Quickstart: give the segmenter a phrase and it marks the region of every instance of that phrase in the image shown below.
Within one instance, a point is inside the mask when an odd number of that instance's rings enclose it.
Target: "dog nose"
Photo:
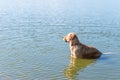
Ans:
[[[67,40],[64,41],[67,42]]]

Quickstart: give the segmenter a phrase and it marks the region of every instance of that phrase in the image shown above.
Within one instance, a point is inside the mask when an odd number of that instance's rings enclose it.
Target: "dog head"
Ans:
[[[65,42],[69,42],[75,38],[76,36],[76,34],[72,32],[73,33],[70,33],[67,35],[63,37],[63,39]]]

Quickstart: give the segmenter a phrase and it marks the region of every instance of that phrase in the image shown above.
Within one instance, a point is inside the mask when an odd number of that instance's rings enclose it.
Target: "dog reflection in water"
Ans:
[[[68,69],[67,67],[64,71],[65,76],[69,79],[71,79],[75,78],[75,77],[78,73],[79,70],[83,70],[84,68],[95,62],[95,59],[85,59],[75,58],[71,57],[70,64],[68,67]]]

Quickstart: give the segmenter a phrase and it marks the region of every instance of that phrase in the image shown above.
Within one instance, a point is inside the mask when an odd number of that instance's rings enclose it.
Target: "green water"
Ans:
[[[120,67],[119,69],[120,63],[120,14],[120,1],[116,1],[112,0],[110,1],[106,0],[106,1],[101,0],[101,1],[78,0],[74,1],[62,0],[34,0],[36,1],[28,0],[20,1],[14,0],[11,4],[11,0],[0,1],[0,80],[119,80],[120,78]],[[96,60],[78,59],[70,59],[70,52],[68,44],[63,41],[62,37],[70,32],[75,32],[79,38],[80,42],[85,44],[94,46],[102,52],[105,53],[100,58]]]

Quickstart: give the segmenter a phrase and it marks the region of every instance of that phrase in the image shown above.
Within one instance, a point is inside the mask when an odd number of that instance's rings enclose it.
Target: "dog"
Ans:
[[[99,58],[102,54],[102,52],[101,52],[94,47],[85,45],[86,44],[81,44],[83,43],[79,42],[79,40],[75,33],[73,32],[71,33],[70,33],[67,35],[63,37],[63,39],[64,41],[69,43],[71,53],[71,57],[78,58],[83,58],[94,59]]]

